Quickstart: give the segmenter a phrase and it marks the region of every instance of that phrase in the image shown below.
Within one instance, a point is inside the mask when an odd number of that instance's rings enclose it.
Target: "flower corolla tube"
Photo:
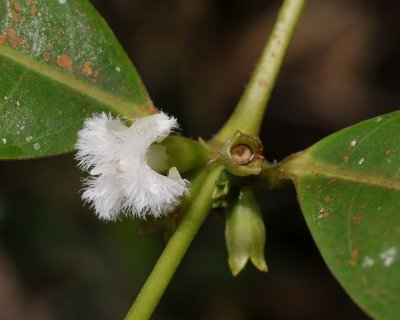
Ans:
[[[103,113],[94,115],[85,121],[83,129],[78,132],[78,139],[76,144],[77,152],[76,157],[79,167],[89,172],[90,176],[85,181],[85,186],[82,197],[85,202],[90,202],[99,218],[106,220],[115,220],[121,215],[131,215],[135,217],[145,218],[149,215],[157,217],[172,211],[179,205],[180,198],[188,192],[188,180],[182,179],[175,167],[170,168],[167,177],[152,169],[149,164],[156,163],[161,159],[149,159],[158,156],[161,152],[151,152],[152,143],[159,143],[178,127],[176,119],[161,112],[156,114],[136,119],[129,128],[119,119]]]

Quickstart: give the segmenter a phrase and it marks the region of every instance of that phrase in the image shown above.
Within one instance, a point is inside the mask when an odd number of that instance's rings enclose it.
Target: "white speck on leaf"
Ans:
[[[38,151],[39,149],[40,151],[40,144],[39,143],[35,143],[33,146],[34,150]]]
[[[384,251],[380,254],[380,258],[382,259],[384,266],[388,267],[389,266],[394,262],[396,254],[397,254],[397,250],[395,247],[391,247]]]
[[[28,142],[32,141],[33,137],[32,136],[28,136],[27,138],[26,136],[26,141]]]
[[[372,267],[375,263],[375,262],[371,257],[367,256],[365,256],[362,262],[362,267],[364,268],[368,268]]]
[[[2,139],[3,144],[6,144],[7,143],[7,139],[5,138]]]
[[[362,165],[365,159],[363,158],[361,158],[358,163],[360,165]]]
[[[6,96],[5,95],[4,100],[8,100],[8,97]]]
[[[387,163],[391,163],[393,161],[391,159],[387,159]]]
[[[378,122],[380,122],[382,119],[382,117],[380,116],[378,116],[375,121]]]
[[[116,67],[115,69],[118,73],[119,71],[120,73],[121,69],[120,67]]]
[[[57,1],[61,4],[66,4],[67,0],[59,0]]]
[[[351,147],[355,147],[357,143],[357,140],[355,139],[350,142]]]

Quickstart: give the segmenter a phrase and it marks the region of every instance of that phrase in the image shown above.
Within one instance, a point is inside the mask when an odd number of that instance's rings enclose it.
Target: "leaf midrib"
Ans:
[[[283,174],[293,180],[303,176],[324,176],[332,178],[364,184],[382,187],[388,189],[400,191],[400,181],[389,179],[389,178],[377,175],[367,174],[359,172],[327,165],[322,165],[312,162],[304,160],[300,158],[288,162],[282,166]]]
[[[65,74],[49,66],[44,65],[26,55],[19,52],[5,45],[0,45],[0,55],[8,59],[25,67],[31,71],[50,79],[74,90],[80,94],[89,97],[119,114],[127,117],[134,118],[144,113],[140,109],[140,107],[147,107],[150,113],[154,112],[154,108],[150,100],[145,91],[144,92],[144,101],[143,105],[135,104],[119,98],[83,81]]]

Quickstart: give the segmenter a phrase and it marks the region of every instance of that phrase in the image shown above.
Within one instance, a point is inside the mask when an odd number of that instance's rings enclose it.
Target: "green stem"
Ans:
[[[273,164],[265,160],[264,160],[261,166],[261,172],[257,175],[253,175],[246,177],[242,180],[242,184],[245,186],[261,187],[271,189],[280,189],[290,185],[290,180],[285,175],[281,166],[281,163]]]
[[[150,318],[160,299],[176,270],[193,239],[206,217],[211,207],[212,201],[212,195],[215,185],[215,181],[218,177],[221,171],[221,166],[215,167],[208,173],[205,168],[200,175],[198,183],[202,187],[192,193],[194,195],[190,205],[181,222],[169,241],[163,252],[127,315],[125,320],[145,320]]]
[[[285,0],[281,8],[276,22],[269,39],[262,53],[261,57],[243,94],[234,112],[225,124],[211,141],[211,145],[219,145],[229,137],[237,129],[245,133],[250,134],[258,135],[260,130],[264,114],[266,110],[268,102],[284,57],[306,0]]]

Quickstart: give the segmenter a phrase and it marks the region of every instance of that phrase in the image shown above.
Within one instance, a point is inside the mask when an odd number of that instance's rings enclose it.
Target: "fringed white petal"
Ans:
[[[161,113],[137,119],[128,129],[119,119],[114,119],[109,115],[102,113],[86,120],[84,127],[78,134],[78,141],[76,145],[78,151],[76,157],[82,169],[90,171],[92,176],[86,180],[86,187],[81,198],[91,203],[100,219],[115,220],[121,214],[129,214],[143,218],[150,214],[156,217],[171,211],[179,204],[179,198],[188,192],[188,181],[181,178],[177,170],[170,170],[170,176],[164,176],[152,170],[146,161],[147,152],[152,143],[160,141],[169,135],[172,130],[178,127],[176,119]]]

